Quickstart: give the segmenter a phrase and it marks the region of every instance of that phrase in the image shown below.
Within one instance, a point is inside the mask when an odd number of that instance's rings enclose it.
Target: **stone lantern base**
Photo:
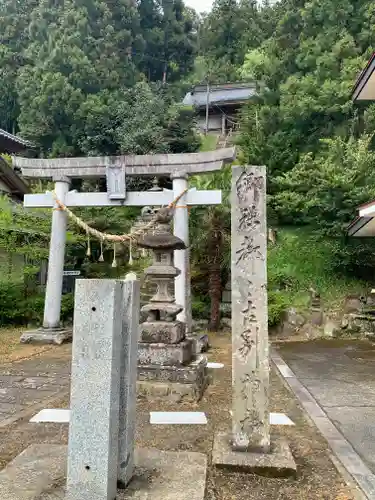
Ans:
[[[138,397],[142,399],[153,400],[165,400],[173,402],[188,401],[196,402],[200,400],[208,384],[209,378],[207,372],[207,362],[206,357],[202,356],[184,366],[147,364],[138,365],[138,376],[137,389]]]

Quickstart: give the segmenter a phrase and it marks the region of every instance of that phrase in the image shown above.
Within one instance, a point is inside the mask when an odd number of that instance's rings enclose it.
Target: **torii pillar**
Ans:
[[[176,268],[180,270],[180,275],[175,278],[175,293],[176,303],[183,306],[183,311],[177,317],[178,320],[186,324],[186,333],[192,333],[191,294],[190,266],[189,249],[189,224],[188,209],[186,195],[183,195],[178,203],[174,213],[174,235],[178,237],[186,244],[186,250],[176,250],[174,253],[174,263]],[[188,189],[188,176],[186,171],[175,171],[171,176],[173,184],[173,196],[175,198],[182,192]]]

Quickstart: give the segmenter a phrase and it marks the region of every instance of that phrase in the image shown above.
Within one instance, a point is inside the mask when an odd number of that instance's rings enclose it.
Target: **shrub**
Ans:
[[[18,282],[4,281],[0,283],[0,326],[11,325],[41,324],[43,318],[44,304],[44,291],[40,293],[36,293],[32,295],[26,295],[24,282]],[[73,293],[62,296],[61,321],[70,321],[73,315],[74,303]]]
[[[268,294],[268,323],[269,327],[278,325],[283,319],[285,313],[289,305],[287,297],[280,291],[270,290]]]
[[[192,302],[192,315],[194,319],[200,319],[209,320],[210,316],[210,305],[209,303],[204,301],[199,298],[194,298]]]
[[[24,283],[16,283],[4,281],[5,282],[0,282],[0,325],[15,324],[24,324],[24,304],[25,300],[24,293]]]

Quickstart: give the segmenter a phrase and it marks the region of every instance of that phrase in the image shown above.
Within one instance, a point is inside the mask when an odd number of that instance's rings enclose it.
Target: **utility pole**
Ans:
[[[166,85],[167,79],[167,71],[168,65],[166,60],[164,63],[163,69],[162,84],[165,85]]]
[[[209,134],[208,133],[209,115],[209,100],[210,88],[209,81],[207,78],[206,95],[207,93],[206,100],[206,118],[205,131],[205,135]]]

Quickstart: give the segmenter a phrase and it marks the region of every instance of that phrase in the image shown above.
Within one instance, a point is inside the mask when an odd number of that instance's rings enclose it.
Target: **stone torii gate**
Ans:
[[[158,206],[167,205],[188,188],[188,175],[202,174],[220,170],[224,164],[232,162],[235,157],[235,148],[226,148],[210,152],[195,153],[128,156],[45,159],[32,159],[20,157],[13,157],[13,166],[21,168],[24,178],[52,179],[55,184],[55,193],[57,198],[68,207],[111,206]],[[21,342],[39,342],[60,344],[71,337],[71,330],[62,329],[60,321],[62,289],[67,219],[67,214],[58,208],[52,193],[24,195],[24,207],[54,207],[52,221],[43,327],[37,330],[24,333],[21,337]],[[188,248],[189,244],[188,206],[217,204],[221,204],[221,191],[189,189],[180,200],[174,215],[174,234],[183,240]],[[175,250],[175,266],[182,271],[175,281],[175,301],[184,307],[178,318],[187,324],[187,333],[191,333],[191,302],[189,262],[189,250]],[[172,180],[173,189],[156,192],[126,192],[126,176],[141,176],[164,177],[169,176]],[[96,193],[69,191],[72,178],[107,178],[107,192]]]

